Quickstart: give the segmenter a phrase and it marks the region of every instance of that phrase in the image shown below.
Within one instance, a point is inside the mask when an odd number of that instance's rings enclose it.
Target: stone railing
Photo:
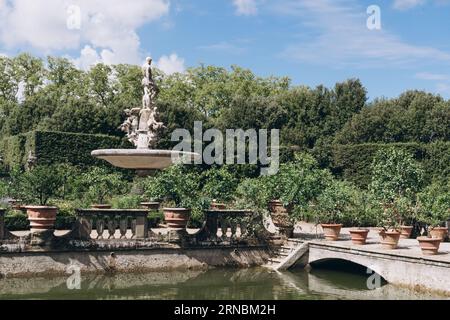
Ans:
[[[17,237],[10,233],[7,229],[5,223],[5,216],[6,210],[2,209],[0,209],[0,241],[7,240],[12,240],[17,238]]]
[[[254,212],[245,210],[212,210],[206,212],[205,216],[206,220],[201,230],[196,234],[191,236],[191,243],[200,244],[233,244],[255,242],[261,242],[269,236],[269,232],[265,229],[261,215],[255,214]]]
[[[20,238],[9,232],[5,226],[5,211],[0,209],[0,245],[13,245],[17,243],[22,243],[28,251],[37,246],[60,250],[111,248],[125,248],[150,247],[157,246],[162,243],[174,243],[183,246],[225,246],[263,244],[270,234],[264,227],[261,215],[256,214],[251,211],[237,210],[212,210],[205,212],[205,221],[202,228],[194,234],[190,233],[185,229],[181,230],[169,229],[152,231],[148,226],[148,209],[133,210],[115,209],[78,209],[76,213],[77,219],[71,231],[63,235],[54,234],[40,244],[33,244],[33,239],[37,234],[26,234]],[[12,249],[4,248],[6,250],[17,250],[11,246]]]
[[[149,235],[147,216],[148,216],[148,210],[142,209],[143,210],[101,209],[88,209],[86,210],[77,210],[77,220],[72,232],[70,233],[70,237],[75,240],[93,240],[116,239],[147,239]],[[96,232],[94,234],[93,232],[94,227]]]

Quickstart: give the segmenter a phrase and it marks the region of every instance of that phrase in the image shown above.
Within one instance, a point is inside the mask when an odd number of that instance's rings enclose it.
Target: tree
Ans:
[[[386,203],[391,203],[396,199],[401,197],[414,198],[416,193],[419,191],[422,185],[424,172],[420,164],[415,160],[411,154],[404,150],[393,148],[389,148],[384,150],[379,151],[375,157],[372,167],[372,180],[370,188],[379,199]]]

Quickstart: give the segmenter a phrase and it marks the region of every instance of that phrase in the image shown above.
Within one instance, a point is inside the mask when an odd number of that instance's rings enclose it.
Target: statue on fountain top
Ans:
[[[125,110],[127,117],[125,121],[120,127],[121,130],[127,133],[127,139],[139,149],[143,149],[154,148],[161,132],[165,127],[163,123],[158,121],[159,117],[155,103],[155,101],[159,93],[159,89],[153,79],[151,63],[152,65],[152,60],[149,56],[142,68],[144,78],[142,80],[144,92],[142,104],[143,104],[142,108],[134,108],[131,110]]]

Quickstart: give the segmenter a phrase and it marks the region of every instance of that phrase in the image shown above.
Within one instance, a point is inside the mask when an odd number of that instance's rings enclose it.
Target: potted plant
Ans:
[[[421,247],[422,251],[425,255],[433,255],[437,254],[441,243],[444,240],[448,233],[448,228],[441,226],[447,221],[450,216],[450,189],[448,185],[444,188],[436,184],[433,184],[418,195],[419,221],[427,225],[426,226],[427,236],[417,238]]]
[[[223,210],[227,208],[227,204],[233,200],[234,193],[237,187],[238,181],[225,167],[221,167],[220,169],[212,168],[203,173],[202,177],[201,177],[203,188],[202,192],[205,197],[212,199],[211,204],[211,209],[216,210]]]
[[[395,210],[395,215],[397,215],[399,221],[400,239],[409,239],[412,233],[414,221],[416,217],[416,209],[414,204],[412,200],[407,197],[398,197],[393,200],[392,206],[392,210]]]
[[[352,239],[352,242],[357,245],[366,245],[368,235],[371,230],[366,227],[372,224],[376,219],[376,215],[379,211],[375,200],[372,194],[368,192],[360,190],[355,189],[354,196],[354,205],[349,209],[347,213],[348,219],[349,224],[358,228],[353,228],[349,231]]]
[[[328,172],[320,169],[316,160],[308,154],[301,153],[295,155],[295,161],[281,165],[278,174],[273,176],[268,176],[263,178],[263,186],[266,195],[269,199],[269,209],[274,223],[279,229],[284,230],[286,237],[291,237],[294,227],[293,219],[294,207],[297,209],[296,212],[300,212],[308,207],[311,201],[315,199],[321,191],[330,177]]]
[[[58,208],[53,206],[48,206],[49,200],[58,194],[63,182],[62,176],[57,168],[49,166],[36,166],[31,170],[21,173],[18,171],[13,171],[12,176],[12,180],[14,184],[13,192],[17,192],[17,195],[29,205],[25,206],[30,224],[32,234],[42,234],[42,238],[46,235],[51,235],[53,234]]]
[[[347,182],[339,181],[331,181],[318,198],[313,210],[314,210],[317,223],[321,225],[326,240],[333,241],[337,241],[339,238],[340,232],[343,226],[342,221],[344,221],[346,213],[351,205],[353,188]]]
[[[152,177],[147,178],[145,185],[145,194],[150,198],[162,199],[167,206],[163,209],[165,221],[170,229],[175,230],[181,230],[185,229],[190,218],[193,209],[199,209],[199,178],[197,174],[186,170],[180,165],[174,165]]]
[[[88,201],[93,204],[90,206],[95,209],[109,209],[113,206],[107,203],[113,195],[122,194],[126,187],[126,183],[124,183],[122,175],[117,173],[111,173],[103,168],[95,167],[82,175],[80,180],[78,183],[78,192]]]
[[[380,216],[379,223],[383,228],[380,233],[382,246],[387,249],[393,249],[397,248],[401,233],[402,220],[405,220],[405,214],[408,215],[408,210],[404,211],[398,209],[403,200],[398,199],[414,199],[416,194],[422,185],[424,172],[420,164],[413,157],[409,152],[395,147],[392,147],[387,149],[383,149],[378,152],[375,157],[372,164],[372,180],[370,185],[370,189],[374,194],[383,206],[383,210]]]

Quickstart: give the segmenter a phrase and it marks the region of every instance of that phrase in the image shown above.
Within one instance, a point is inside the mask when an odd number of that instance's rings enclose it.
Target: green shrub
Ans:
[[[92,151],[98,149],[106,149],[127,148],[131,147],[127,142],[117,137],[112,136],[59,132],[37,131],[27,133],[14,136],[8,137],[0,141],[0,154],[2,155],[4,164],[9,169],[18,165],[22,167],[26,165],[28,154],[31,151],[37,158],[38,163],[44,165],[51,165],[63,163],[67,163],[83,167],[96,166],[107,166],[106,162],[97,159],[91,156]]]
[[[355,196],[357,192],[355,187],[347,182],[342,181],[332,180],[328,184],[323,191],[318,197],[314,204],[312,209],[316,223],[325,224],[344,224],[348,218],[348,214],[355,206]]]
[[[212,168],[204,172],[201,178],[203,182],[203,188],[202,193],[207,197],[214,200],[228,202],[232,200],[238,183],[237,179],[228,171],[226,167],[221,167],[220,169]]]
[[[334,162],[333,169],[334,173],[338,174],[342,179],[350,181],[361,187],[367,187],[370,183],[372,174],[370,169],[377,152],[391,148],[405,151],[411,154],[415,159],[421,163],[425,172],[424,181],[427,184],[433,180],[446,181],[450,178],[450,168],[447,163],[450,163],[450,141],[443,142],[441,141],[428,144],[410,143],[395,143],[389,144],[377,143],[373,143],[349,145],[333,145],[333,156]]]
[[[450,220],[450,181],[446,185],[442,185],[435,183],[426,188],[423,192],[418,195],[419,221],[425,223],[431,228],[442,226],[446,221]]]
[[[30,204],[47,205],[50,199],[58,195],[63,184],[63,179],[59,168],[55,166],[44,166],[40,165],[28,171],[22,172],[16,170],[12,172],[12,180],[10,184],[11,188],[11,195],[18,199],[22,199],[25,203]]]
[[[199,226],[204,217],[204,210],[209,208],[211,200],[205,197],[201,194],[200,181],[200,176],[197,172],[188,170],[185,166],[179,165],[174,165],[158,173],[152,177],[148,177],[144,183],[145,195],[148,199],[163,201],[168,206],[174,206],[178,208],[187,208],[192,209],[192,213],[190,225]]]
[[[122,196],[112,197],[111,204],[114,209],[140,209],[141,207],[141,202],[143,201],[142,196],[136,195],[126,195]]]
[[[92,169],[82,174],[77,183],[77,193],[88,202],[99,204],[104,204],[111,199],[111,197],[128,191],[128,185],[121,174],[117,173],[112,173],[105,169],[100,167],[93,167]]]

